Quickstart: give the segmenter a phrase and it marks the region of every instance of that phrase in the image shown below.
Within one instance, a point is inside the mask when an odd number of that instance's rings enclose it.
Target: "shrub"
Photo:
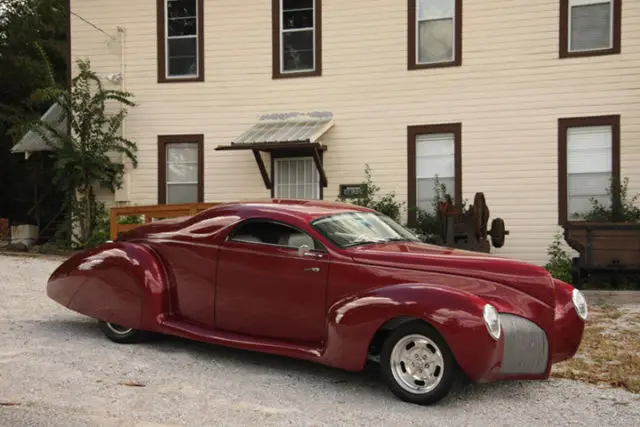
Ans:
[[[629,197],[628,192],[628,187],[629,179],[625,177],[622,183],[617,179],[611,179],[609,188],[607,188],[607,194],[611,202],[608,206],[604,205],[594,198],[590,199],[592,205],[590,210],[583,214],[574,214],[574,218],[579,218],[588,221],[613,222],[636,222],[640,221],[640,208],[637,207],[637,202],[640,197],[637,193],[634,197]]]
[[[543,267],[555,278],[570,284],[572,283],[572,274],[571,270],[572,266],[572,259],[569,253],[565,251],[562,244],[563,237],[559,232],[555,236],[553,241],[546,251],[550,258],[548,263]]]

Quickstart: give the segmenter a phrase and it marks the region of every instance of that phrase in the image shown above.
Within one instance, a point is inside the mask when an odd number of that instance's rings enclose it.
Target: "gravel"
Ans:
[[[285,425],[298,426],[421,425],[566,425],[597,426],[640,425],[640,396],[617,389],[607,389],[568,380],[499,383],[468,386],[455,392],[437,406],[421,407],[398,401],[387,389],[373,368],[361,373],[349,373],[306,362],[225,348],[168,337],[148,344],[127,346],[114,344],[104,338],[94,321],[65,309],[46,297],[45,286],[48,276],[61,260],[0,256],[0,426],[123,426],[132,427],[171,426],[266,426]]]

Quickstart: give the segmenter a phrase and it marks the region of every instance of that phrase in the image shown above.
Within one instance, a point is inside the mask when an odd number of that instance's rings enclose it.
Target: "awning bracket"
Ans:
[[[322,187],[326,188],[328,186],[328,182],[326,174],[323,167],[319,152],[317,147],[313,147],[312,150],[312,155],[316,166],[320,176],[320,179]]]
[[[264,161],[261,154],[259,150],[252,150],[253,153],[262,177],[266,188],[270,190],[272,189],[272,182],[267,171]]]

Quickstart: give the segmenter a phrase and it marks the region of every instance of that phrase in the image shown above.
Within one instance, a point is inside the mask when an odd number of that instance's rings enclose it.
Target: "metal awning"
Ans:
[[[52,151],[54,147],[52,147],[40,134],[30,129],[21,139],[20,141],[11,148],[11,153],[24,153],[28,156],[30,153],[44,151]],[[67,120],[64,109],[58,103],[54,103],[45,113],[39,121],[45,122],[54,127],[59,133],[66,134],[67,130]],[[48,135],[51,140],[56,140],[54,135],[49,129],[44,129],[44,133]]]
[[[320,152],[327,148],[319,142],[321,137],[334,126],[333,114],[329,112],[311,112],[309,113],[285,113],[265,114],[260,116],[259,121],[228,145],[218,146],[215,150],[219,151],[234,150],[252,150],[266,186],[269,190],[273,186],[268,175],[260,151],[269,152],[284,150],[291,150],[309,153],[313,158],[319,173],[322,185],[327,187],[327,179],[320,158]]]

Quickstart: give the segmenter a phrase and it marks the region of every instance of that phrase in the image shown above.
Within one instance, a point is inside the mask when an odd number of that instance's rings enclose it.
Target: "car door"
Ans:
[[[327,252],[321,244],[307,234],[284,223],[268,220],[249,220],[237,226],[229,235],[219,252],[218,271],[215,301],[215,321],[217,329],[254,336],[312,344],[322,342],[325,337],[325,305],[329,263]],[[310,250],[300,254],[299,248],[306,244]]]

